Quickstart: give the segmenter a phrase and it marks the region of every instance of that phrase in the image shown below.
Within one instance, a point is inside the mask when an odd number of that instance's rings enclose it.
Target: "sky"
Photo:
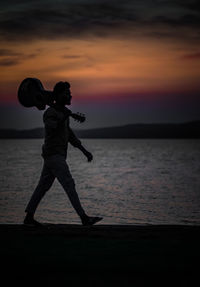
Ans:
[[[0,128],[7,128],[28,129],[42,126],[42,112],[34,108],[24,108],[18,103],[17,96],[18,87],[24,78],[31,77],[40,79],[45,89],[51,90],[58,81],[70,81],[73,99],[70,108],[73,112],[81,112],[86,114],[87,121],[81,125],[72,121],[73,128],[92,128],[108,126],[114,126],[135,123],[180,122],[195,120],[200,120],[200,6],[199,1],[187,0],[134,0],[113,1],[87,0],[65,0],[21,1],[1,0],[0,6]]]

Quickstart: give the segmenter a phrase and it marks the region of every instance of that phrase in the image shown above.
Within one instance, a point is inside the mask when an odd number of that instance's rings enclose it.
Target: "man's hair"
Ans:
[[[53,93],[55,101],[59,100],[59,97],[60,93],[61,93],[65,90],[70,88],[70,84],[67,82],[59,81],[61,82],[56,83],[55,87],[54,85]]]

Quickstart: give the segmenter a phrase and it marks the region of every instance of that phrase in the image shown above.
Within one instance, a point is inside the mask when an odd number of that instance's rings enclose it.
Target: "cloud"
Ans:
[[[180,35],[180,32],[185,28],[193,29],[197,34],[189,33],[179,36],[179,38],[186,38],[189,42],[193,36],[196,40],[200,40],[200,36],[198,32],[200,24],[200,13],[194,8],[198,5],[196,1],[185,0],[181,1],[166,1],[156,0],[152,1],[144,0],[134,0],[136,1],[126,0],[122,1],[116,0],[112,0],[108,1],[102,0],[91,1],[87,0],[61,0],[56,2],[52,0],[36,1],[16,1],[11,5],[10,0],[8,0],[1,9],[0,32],[0,38],[5,40],[14,41],[28,41],[40,39],[65,39],[87,37],[125,36],[128,37],[136,35],[154,37],[154,35],[166,36],[170,38],[170,34]],[[163,30],[163,25],[169,31]],[[172,30],[176,27],[176,31]]]
[[[117,27],[123,24],[122,22],[135,20],[135,15],[116,1],[116,6],[113,1],[108,2],[98,1],[91,2],[87,1],[80,1],[77,5],[77,1],[60,1],[55,3],[50,1],[42,1],[47,5],[38,4],[37,7],[34,3],[23,6],[20,10],[17,6],[12,10],[6,9],[0,22],[0,36],[8,40],[16,40],[42,38],[61,38],[84,35],[89,33],[93,34],[98,33],[98,31],[106,27],[109,28]]]
[[[14,66],[20,64],[25,61],[29,59],[35,58],[39,53],[39,51],[37,51],[33,53],[29,54],[25,54],[18,52],[15,51],[10,49],[2,49],[4,48],[0,49],[0,66],[8,67],[10,66]]]
[[[189,53],[182,56],[182,59],[189,60],[196,60],[200,59],[200,52],[195,52],[197,53]]]
[[[5,56],[21,56],[21,53],[16,52],[11,50],[12,49],[1,49],[0,47],[0,57]]]
[[[83,57],[82,55],[63,55],[62,58],[67,59],[79,59]]]
[[[188,14],[186,14],[179,17],[175,18],[174,18],[167,16],[164,15],[160,16],[156,16],[156,17],[152,19],[152,25],[153,23],[160,24],[165,24],[171,26],[178,27],[182,26],[183,27],[191,27],[195,28],[195,27],[199,28],[200,26],[200,15]]]
[[[199,0],[191,0],[181,1],[182,0],[178,1],[180,5],[182,5],[184,7],[193,11],[199,11],[200,9],[200,4]]]
[[[16,65],[20,63],[20,60],[18,59],[6,58],[8,59],[1,59],[0,62],[0,66],[12,66]]]

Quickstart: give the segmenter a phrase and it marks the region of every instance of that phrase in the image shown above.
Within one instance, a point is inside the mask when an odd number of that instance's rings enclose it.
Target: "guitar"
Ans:
[[[70,116],[75,120],[81,123],[83,123],[86,119],[85,115],[81,113],[71,113]]]

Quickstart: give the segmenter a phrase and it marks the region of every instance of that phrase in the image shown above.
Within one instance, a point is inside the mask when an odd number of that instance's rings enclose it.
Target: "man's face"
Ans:
[[[64,106],[65,105],[71,105],[71,100],[72,98],[70,89],[66,89],[65,91],[64,89],[62,96]]]

